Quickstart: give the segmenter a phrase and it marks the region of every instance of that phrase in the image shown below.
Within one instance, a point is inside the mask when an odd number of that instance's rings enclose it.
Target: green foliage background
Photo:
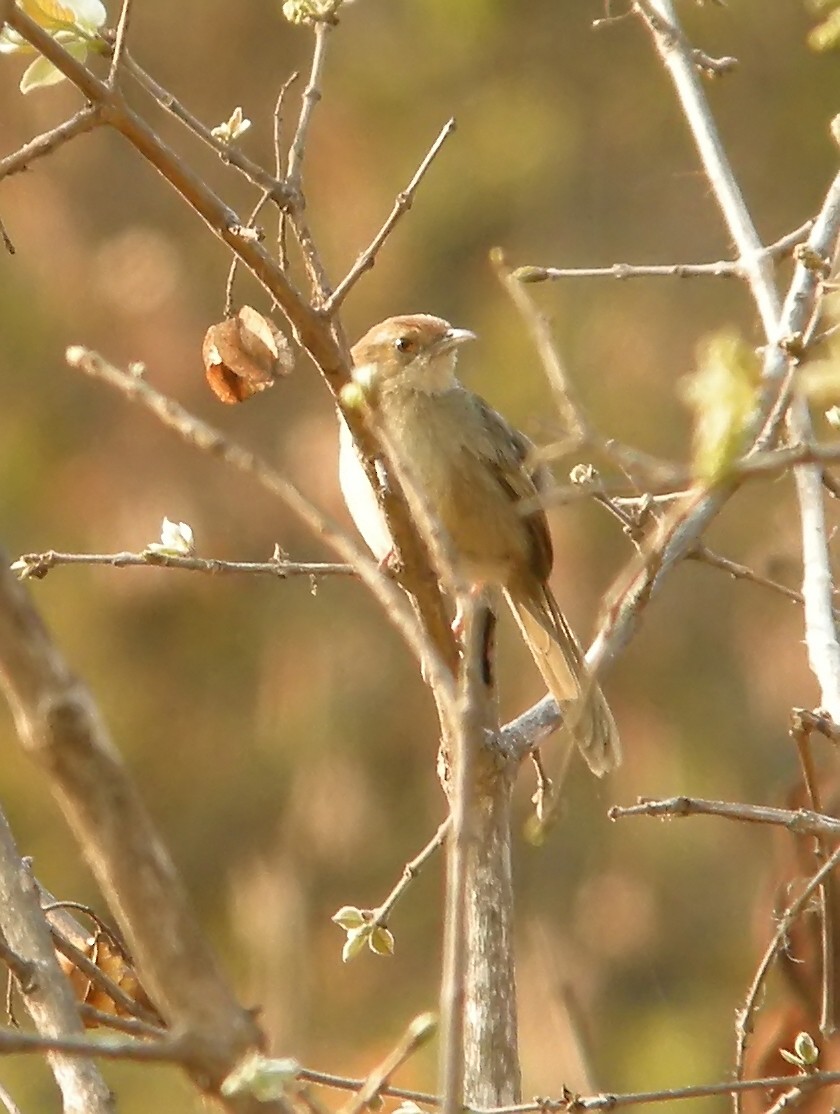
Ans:
[[[434,1005],[441,944],[441,862],[430,866],[395,913],[396,957],[340,963],[341,933],[328,919],[340,904],[376,905],[442,817],[432,703],[402,645],[357,583],[218,579],[154,570],[59,569],[31,589],[70,660],[93,688],[243,1000],[260,1005],[276,1052],[331,1071],[364,1074],[414,1013]],[[629,18],[593,32],[601,7],[587,0],[356,0],[336,30],[306,164],[310,217],[332,275],[339,278],[376,229],[444,120],[454,113],[459,125],[398,231],[345,308],[351,336],[393,312],[434,311],[480,334],[461,364],[469,382],[538,440],[559,432],[539,366],[488,264],[488,250],[501,244],[514,264],[597,265],[727,258],[730,248],[669,84],[642,28]],[[780,803],[797,771],[785,728],[789,706],[815,703],[796,605],[688,562],[648,611],[643,630],[606,681],[628,755],[622,771],[603,785],[575,770],[563,815],[542,849],[517,844],[518,953],[525,1094],[586,1087],[579,1041],[584,1036],[595,1086],[616,1090],[687,1084],[725,1076],[732,1062],[732,1023],[771,923],[766,891],[777,847],[772,835],[710,820],[608,822],[606,808],[645,795],[687,794]],[[266,559],[275,542],[301,560],[326,554],[277,504],[176,441],[149,418],[65,368],[64,346],[84,342],[119,363],[142,359],[153,382],[280,465],[321,505],[346,522],[335,478],[335,425],[327,392],[303,359],[291,379],[247,406],[225,410],[206,391],[199,363],[203,330],[221,315],[227,259],[222,247],[117,136],[101,129],[0,185],[0,211],[18,252],[0,256],[0,538],[9,551],[139,549],[156,538],[163,515],[191,523],[203,556]],[[794,0],[742,0],[727,7],[682,5],[689,34],[710,53],[737,55],[740,69],[708,87],[713,108],[761,234],[773,241],[815,213],[838,162],[827,124],[839,109],[836,57],[807,51],[808,16]],[[569,281],[535,291],[553,320],[574,381],[601,430],[653,452],[690,459],[690,419],[676,389],[705,333],[731,325],[758,343],[749,297],[734,280]],[[241,143],[251,155],[271,162],[271,108],[282,80],[308,64],[309,33],[289,26],[266,0],[147,0],[135,10],[131,47],[138,60],[210,125],[241,104],[255,125]],[[96,890],[45,787],[17,750],[7,713],[0,713],[0,800],[44,884],[59,895],[98,903]],[[554,514],[557,595],[584,637],[592,629],[599,598],[630,553],[629,542],[599,508],[582,504]],[[799,574],[796,512],[788,479],[745,489],[715,526],[710,544],[794,584]],[[0,152],[6,154],[80,105],[67,85],[20,98],[18,59],[0,64]],[[200,1107],[172,1069],[108,1067],[125,1113]],[[246,184],[157,111],[157,126],[242,214],[254,199]],[[0,1075],[24,1110],[58,1109],[50,1081],[34,1060],[6,1060]],[[541,693],[539,682],[509,629],[504,636],[504,706],[512,715]],[[434,1087],[433,1050],[402,1073],[412,1085]],[[525,770],[517,796],[517,827],[525,824],[532,786]],[[584,1025],[573,1041],[563,1000],[571,994]],[[265,308],[263,296],[244,278],[237,295]]]

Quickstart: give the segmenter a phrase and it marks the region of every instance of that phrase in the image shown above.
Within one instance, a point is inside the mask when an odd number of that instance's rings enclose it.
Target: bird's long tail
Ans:
[[[515,594],[506,590],[505,595],[525,641],[551,694],[565,713],[566,725],[589,767],[596,775],[601,776],[616,767],[622,759],[617,727],[601,689],[588,675],[581,648],[549,589],[541,586],[537,596]]]

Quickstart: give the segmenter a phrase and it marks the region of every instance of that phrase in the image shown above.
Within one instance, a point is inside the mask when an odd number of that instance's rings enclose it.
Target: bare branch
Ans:
[[[510,278],[520,283],[534,284],[550,280],[568,279],[608,278],[622,280],[655,277],[683,278],[692,277],[743,277],[742,267],[735,261],[722,261],[707,263],[685,264],[640,265],[625,263],[617,263],[602,267],[563,268],[526,265],[517,268],[511,272]]]

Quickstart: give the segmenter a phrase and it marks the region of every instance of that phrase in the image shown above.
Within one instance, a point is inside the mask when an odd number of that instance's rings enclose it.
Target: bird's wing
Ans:
[[[522,520],[528,531],[532,549],[531,570],[539,582],[546,582],[554,561],[549,527],[544,509],[539,504],[540,493],[545,487],[547,480],[546,469],[533,465],[534,444],[512,426],[480,397],[475,396],[488,434],[480,450],[495,477],[513,503],[523,504]]]

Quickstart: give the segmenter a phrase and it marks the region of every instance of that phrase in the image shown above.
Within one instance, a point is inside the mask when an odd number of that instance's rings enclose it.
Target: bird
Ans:
[[[388,449],[445,532],[459,576],[473,591],[501,590],[551,695],[559,704],[576,743],[590,769],[600,777],[618,765],[621,755],[618,729],[602,691],[588,675],[581,646],[562,613],[548,583],[554,561],[551,536],[540,496],[551,482],[547,467],[535,463],[535,445],[455,376],[460,346],[477,338],[475,334],[430,314],[417,313],[390,317],[370,329],[352,348],[353,378],[376,428],[382,429]],[[339,480],[344,501],[361,536],[376,559],[385,566],[394,549],[382,507],[346,421],[339,414]],[[387,485],[387,462],[377,458],[376,475],[380,485]]]

